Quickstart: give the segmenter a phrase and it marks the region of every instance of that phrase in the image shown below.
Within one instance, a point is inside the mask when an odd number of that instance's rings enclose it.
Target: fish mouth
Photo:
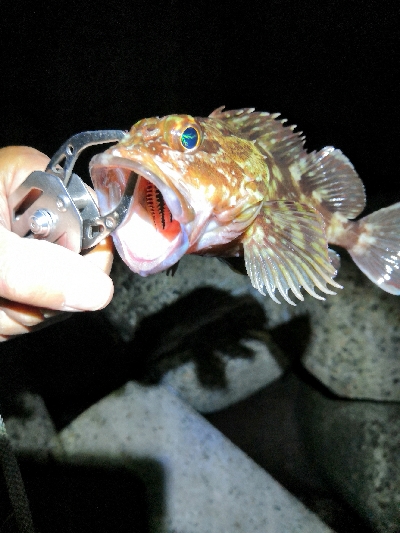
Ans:
[[[124,195],[132,197],[128,211],[124,219],[112,235],[118,252],[129,268],[140,275],[145,276],[167,269],[176,263],[185,253],[189,246],[188,225],[192,217],[190,207],[176,188],[140,162],[110,154],[104,153],[94,157],[90,164],[90,173],[94,188],[98,196],[100,211],[103,216],[116,208]]]

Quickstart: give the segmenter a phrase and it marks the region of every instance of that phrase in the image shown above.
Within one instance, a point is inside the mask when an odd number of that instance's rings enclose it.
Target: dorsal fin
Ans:
[[[304,148],[305,138],[301,132],[294,132],[295,126],[283,126],[287,122],[286,118],[277,120],[280,115],[279,113],[271,114],[267,112],[254,112],[254,108],[245,108],[237,110],[227,111],[223,111],[224,107],[220,107],[211,113],[209,117],[225,121],[230,128],[240,136],[252,140],[262,153],[268,152],[281,163],[288,166],[300,158],[304,158],[306,155]]]
[[[270,153],[278,162],[291,168],[292,174],[296,175],[301,180],[300,185],[306,196],[313,197],[332,213],[338,212],[350,220],[356,217],[363,211],[365,204],[365,193],[363,184],[353,166],[346,156],[339,150],[332,147],[327,147],[318,152],[307,153],[304,148],[305,138],[301,132],[294,132],[295,126],[284,126],[287,120],[283,119],[278,120],[279,114],[270,114],[266,112],[254,112],[254,108],[246,108],[224,112],[221,106],[212,113],[210,117],[225,121],[229,128],[241,136],[253,141],[262,153]]]
[[[363,211],[366,202],[364,186],[353,166],[347,157],[339,150],[332,147],[326,147],[318,152],[309,153],[305,162],[303,160],[299,162],[299,167],[301,175],[300,186],[306,196],[313,197],[326,209],[333,213],[337,212],[349,219],[355,218]]]

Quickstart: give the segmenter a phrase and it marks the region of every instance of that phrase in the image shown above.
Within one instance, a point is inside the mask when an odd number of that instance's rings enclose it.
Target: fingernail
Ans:
[[[43,319],[47,320],[48,319],[53,317],[59,314],[61,312],[57,310],[56,310],[41,308],[43,309],[39,309],[39,311],[42,315]]]
[[[113,285],[111,280],[104,272],[100,271],[92,271],[89,279],[78,280],[65,291],[65,299],[62,308],[65,311],[94,311],[105,307],[111,299],[113,292]]]

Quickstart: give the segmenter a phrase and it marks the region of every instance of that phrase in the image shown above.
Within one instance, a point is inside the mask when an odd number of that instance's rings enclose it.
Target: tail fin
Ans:
[[[357,265],[366,276],[381,288],[387,292],[396,295],[400,295],[400,203],[397,203],[387,208],[384,208],[363,218],[357,222],[356,230],[359,236],[355,245],[348,250],[351,256]]]

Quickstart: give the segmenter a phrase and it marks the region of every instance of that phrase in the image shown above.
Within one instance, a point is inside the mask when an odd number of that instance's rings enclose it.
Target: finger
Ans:
[[[42,322],[45,318],[44,314],[40,308],[16,302],[12,302],[3,298],[0,298],[0,310],[4,312],[10,319],[24,326],[30,327]],[[52,311],[56,313],[59,311]]]
[[[61,311],[37,307],[7,300],[3,298],[0,298],[0,308],[9,318],[22,325],[29,327],[35,326],[45,320],[48,320],[62,313]]]
[[[0,296],[9,300],[41,307],[68,311],[79,310],[95,310],[105,307],[111,299],[113,292],[113,285],[111,280],[96,263],[96,257],[100,262],[108,258],[107,251],[91,256],[90,260],[65,248],[46,241],[22,238],[8,231],[0,226]]]
[[[90,250],[84,255],[85,259],[91,262],[95,266],[99,268],[108,274],[110,273],[113,261],[113,254],[114,250],[112,238],[108,237],[102,240],[98,245]]]
[[[5,183],[7,196],[13,192],[26,178],[32,172],[36,170],[45,170],[50,159],[41,152],[33,148],[25,146],[9,146],[0,149],[0,177],[2,182]]]
[[[23,146],[11,146],[0,149],[0,188],[4,185],[4,198],[0,198],[0,202],[9,196],[26,178],[33,170],[45,170],[49,161],[48,157],[34,148]],[[113,249],[111,239],[107,239],[105,243],[103,242],[90,251],[86,256],[96,265],[107,273],[111,271]],[[86,185],[87,188],[97,203],[97,197],[95,191]],[[4,215],[7,220],[6,227],[9,227],[8,221],[9,217],[7,205],[3,211],[7,211],[7,216]]]
[[[11,146],[0,149],[0,223],[10,229],[10,217],[8,203],[8,197],[26,178],[33,170],[44,170],[48,164],[49,158],[40,152],[32,148],[24,146]]]
[[[29,328],[15,321],[7,315],[4,311],[0,309],[0,329],[1,337],[4,337],[4,341],[10,336],[22,334],[29,332]]]
[[[72,313],[38,308],[5,300],[0,298],[0,342],[3,342],[18,335],[36,331],[67,319]]]

